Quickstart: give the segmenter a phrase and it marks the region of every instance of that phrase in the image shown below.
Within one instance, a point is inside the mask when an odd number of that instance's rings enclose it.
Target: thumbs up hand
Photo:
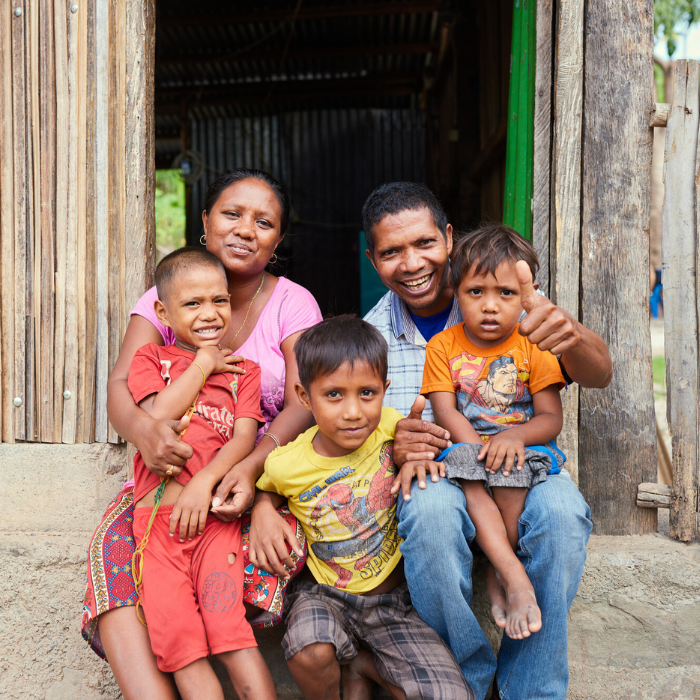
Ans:
[[[578,324],[571,314],[557,306],[544,296],[537,293],[529,266],[524,260],[516,261],[516,273],[520,286],[521,304],[527,315],[520,323],[519,332],[541,350],[550,352],[555,355],[561,354],[575,347],[581,341],[581,336],[577,328]]]

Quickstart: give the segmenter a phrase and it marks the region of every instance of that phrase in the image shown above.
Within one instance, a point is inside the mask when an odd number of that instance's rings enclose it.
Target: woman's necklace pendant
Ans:
[[[256,298],[260,292],[263,286],[265,278],[265,273],[263,272],[260,284],[258,287],[249,304],[243,321],[232,339],[226,346],[229,350],[233,344],[243,328],[247,320],[251,309],[254,302]]]

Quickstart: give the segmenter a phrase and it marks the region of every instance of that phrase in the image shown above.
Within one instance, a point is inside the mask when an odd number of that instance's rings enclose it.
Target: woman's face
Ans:
[[[248,178],[234,183],[224,190],[208,215],[203,211],[203,223],[206,236],[206,248],[219,258],[227,270],[233,273],[256,274],[264,269],[282,238],[280,234],[281,208],[275,193],[266,183],[254,178]]]

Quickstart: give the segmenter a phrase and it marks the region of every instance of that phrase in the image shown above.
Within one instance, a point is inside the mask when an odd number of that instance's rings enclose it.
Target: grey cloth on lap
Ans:
[[[483,445],[473,444],[465,444],[457,447],[448,453],[444,460],[447,478],[456,483],[456,479],[485,482],[488,487],[518,487],[531,488],[537,484],[546,480],[547,474],[552,466],[550,457],[541,452],[526,448],[525,453],[526,457],[524,467],[519,471],[513,468],[509,476],[504,476],[502,468],[494,474],[487,473],[485,469],[485,461],[478,462],[477,457]]]

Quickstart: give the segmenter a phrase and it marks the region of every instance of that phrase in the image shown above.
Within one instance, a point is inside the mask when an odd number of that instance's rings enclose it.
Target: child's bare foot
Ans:
[[[498,575],[498,579],[505,591],[506,603],[506,617],[505,634],[514,639],[523,639],[540,630],[542,626],[541,617],[541,612],[537,604],[534,590],[524,570],[510,576],[508,582]]]
[[[347,665],[342,667],[342,676],[343,700],[371,700],[373,683],[369,671],[368,664],[374,667],[369,653],[365,649],[361,649],[353,660]]]
[[[493,618],[497,626],[501,628],[505,628],[507,623],[506,608],[507,610],[507,603],[504,589],[499,582],[493,565],[489,564],[487,571],[486,583],[487,593],[491,606],[491,610]]]

